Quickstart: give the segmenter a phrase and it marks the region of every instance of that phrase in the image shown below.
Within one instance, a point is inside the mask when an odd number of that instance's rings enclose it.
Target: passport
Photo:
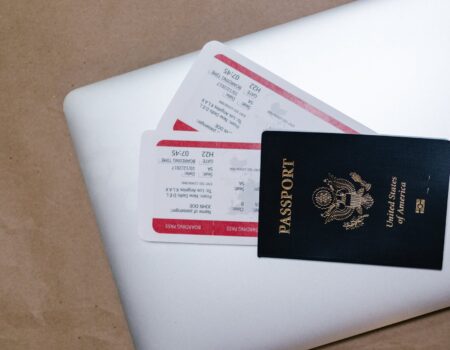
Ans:
[[[271,131],[265,131],[262,136],[262,142],[258,231],[258,257],[265,257],[316,260],[433,269],[442,269],[443,253],[445,234],[450,163],[450,142],[446,140],[402,137]]]

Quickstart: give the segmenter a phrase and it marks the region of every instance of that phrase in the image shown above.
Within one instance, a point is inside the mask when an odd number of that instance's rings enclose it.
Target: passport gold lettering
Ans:
[[[406,189],[406,182],[401,182],[400,186],[399,195],[399,206],[397,210],[397,220],[399,224],[403,224],[405,221],[405,209]]]
[[[388,203],[387,217],[385,225],[388,228],[393,228],[396,218],[398,224],[402,224],[406,221],[405,218],[405,211],[406,189],[406,182],[400,182],[400,187],[397,191],[398,180],[396,176],[393,176],[391,179],[390,191],[388,195]],[[397,192],[398,194],[398,207],[396,210]]]
[[[279,234],[290,234],[291,223],[292,209],[293,198],[291,192],[294,186],[294,161],[289,161],[285,158],[283,158],[282,166],[281,181],[280,204],[280,211],[281,217],[279,221]]]
[[[387,228],[391,228],[394,227],[395,209],[396,190],[397,188],[397,177],[393,176],[391,179],[391,183],[390,190],[388,197],[388,207],[386,225]]]

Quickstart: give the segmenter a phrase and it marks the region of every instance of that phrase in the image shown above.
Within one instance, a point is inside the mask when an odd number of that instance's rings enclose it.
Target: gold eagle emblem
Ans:
[[[321,217],[325,218],[325,224],[334,221],[342,221],[347,220],[341,225],[347,230],[356,229],[364,225],[364,220],[370,215],[363,212],[372,207],[374,200],[370,194],[371,184],[363,180],[360,175],[355,172],[350,172],[350,176],[353,182],[342,178],[338,178],[330,173],[323,181],[326,185],[318,188],[313,192],[312,197],[313,204],[318,208],[322,210]]]

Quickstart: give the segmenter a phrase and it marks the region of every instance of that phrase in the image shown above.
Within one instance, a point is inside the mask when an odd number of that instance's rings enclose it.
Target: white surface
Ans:
[[[193,60],[193,55],[188,55],[76,90],[66,98],[65,107],[68,122],[108,254],[136,345],[141,349],[301,349],[325,343],[450,305],[450,240],[446,239],[443,271],[437,271],[319,262],[260,259],[256,258],[256,247],[211,246],[152,243],[141,241],[136,232],[137,218],[136,209],[139,142],[143,130],[154,128]],[[450,34],[450,1],[377,0],[360,1],[230,42],[232,47],[318,98],[380,133],[449,138]]]

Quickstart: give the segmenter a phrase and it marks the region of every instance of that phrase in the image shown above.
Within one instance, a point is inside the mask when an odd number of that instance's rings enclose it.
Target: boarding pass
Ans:
[[[372,134],[371,130],[301,90],[219,42],[214,41],[205,45],[194,64],[164,114],[158,126],[158,130],[179,130],[237,134],[247,137],[260,137],[263,130],[293,130],[357,134],[355,133]]]
[[[256,245],[258,222],[260,159],[260,138],[241,140],[233,135],[223,135],[187,132],[168,132],[148,131],[143,134],[141,146],[139,197],[139,232],[142,239],[153,241],[217,244]]]

